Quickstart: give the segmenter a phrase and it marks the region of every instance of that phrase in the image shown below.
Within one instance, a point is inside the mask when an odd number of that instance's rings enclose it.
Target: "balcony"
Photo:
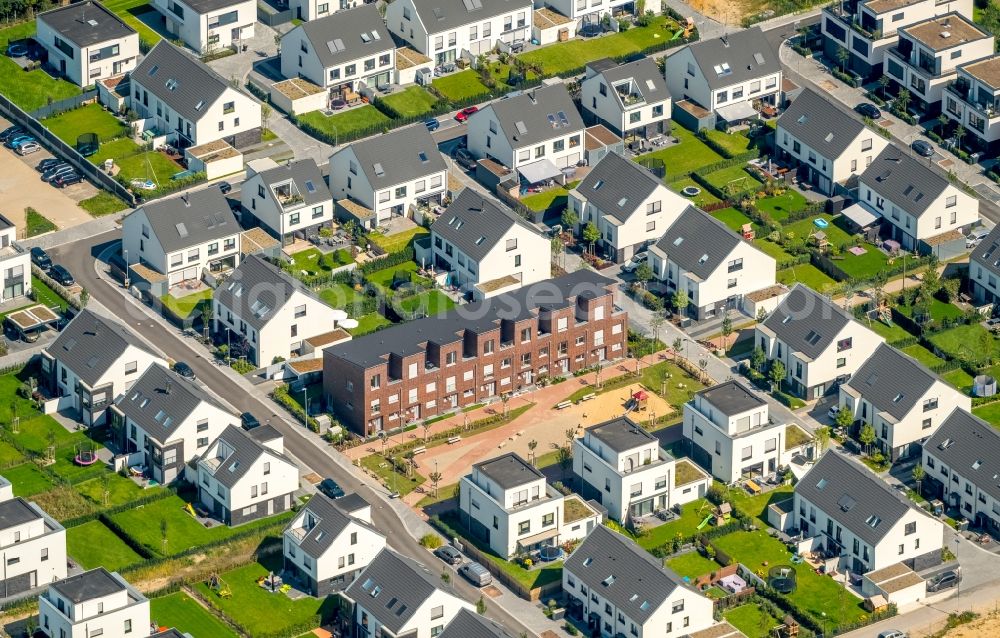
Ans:
[[[626,108],[646,103],[645,102],[645,98],[635,87],[632,82],[627,82],[615,86],[615,89]]]
[[[986,102],[970,99],[971,95],[970,85],[961,78],[960,79],[950,83],[945,87],[945,91],[957,98],[966,106],[981,114],[986,119],[991,120],[1000,116],[1000,96],[994,96],[993,102]],[[948,111],[957,117],[962,115],[953,111]]]
[[[279,204],[286,210],[297,207],[304,203],[304,198],[299,192],[294,182],[290,182],[273,186],[272,191]]]

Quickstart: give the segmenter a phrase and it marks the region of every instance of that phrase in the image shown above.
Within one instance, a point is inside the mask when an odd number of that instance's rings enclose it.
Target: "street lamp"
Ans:
[[[303,386],[302,393],[303,391],[304,407],[304,411],[307,428],[308,426],[308,388]]]
[[[125,263],[124,286],[127,290],[130,284],[130,267],[128,259],[128,249],[123,249],[123,255]]]
[[[961,602],[960,598],[961,594],[961,575],[959,572],[956,581],[956,598],[959,608],[961,607]],[[953,540],[955,544],[956,548],[955,554],[957,558],[958,553],[961,539],[957,534]]]

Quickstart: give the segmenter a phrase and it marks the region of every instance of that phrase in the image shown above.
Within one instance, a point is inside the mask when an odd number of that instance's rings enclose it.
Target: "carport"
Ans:
[[[518,171],[524,180],[529,184],[535,184],[551,180],[557,180],[561,185],[565,180],[565,175],[550,159],[542,159],[535,162],[519,167]]]
[[[32,342],[36,341],[41,330],[59,321],[60,317],[44,305],[38,304],[9,314],[6,318],[7,324],[13,328],[25,342]]]

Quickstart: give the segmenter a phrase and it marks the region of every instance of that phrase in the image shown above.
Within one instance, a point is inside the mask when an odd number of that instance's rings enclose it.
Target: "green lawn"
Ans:
[[[119,212],[129,207],[124,201],[112,194],[106,191],[101,191],[97,195],[80,201],[78,205],[93,216],[98,217]]]
[[[63,313],[68,307],[68,302],[53,291],[49,286],[36,276],[32,275],[32,288],[34,300],[50,308],[57,308]]]
[[[751,141],[749,137],[743,132],[733,133],[727,133],[714,128],[705,130],[706,137],[720,146],[731,156],[734,156],[745,152],[750,149]]]
[[[320,290],[319,295],[324,302],[332,307],[347,309],[357,304],[361,303],[364,297],[363,293],[355,291],[353,287],[347,284],[339,283],[335,283]]]
[[[541,212],[552,210],[561,213],[566,208],[568,201],[568,192],[577,186],[579,180],[568,183],[564,186],[554,187],[542,192],[525,196],[521,198],[521,202],[530,209],[534,211]]]
[[[739,165],[712,172],[704,176],[708,182],[728,195],[730,189],[735,193],[741,193],[750,190],[755,190],[762,183],[752,174],[746,170],[746,165]]]
[[[315,248],[310,248],[292,255],[293,267],[296,273],[304,272],[311,276],[330,273],[334,269],[354,262],[349,250],[343,249],[325,254]]]
[[[106,159],[113,159],[119,170],[115,177],[128,182],[134,179],[151,179],[160,186],[166,186],[173,175],[184,170],[182,166],[164,154],[158,151],[145,151],[130,138],[121,138],[108,143],[102,143],[97,153],[88,160],[101,167]]]
[[[836,285],[836,281],[821,271],[810,263],[805,263],[786,268],[778,271],[777,276],[778,282],[787,285],[791,285],[797,282],[802,283],[821,293]]]
[[[119,506],[155,492],[160,492],[167,488],[158,487],[142,488],[130,479],[122,477],[112,473],[108,486],[107,507]],[[95,478],[76,484],[73,488],[84,497],[99,506],[105,506],[104,496],[105,486],[100,478]]]
[[[929,337],[930,342],[943,352],[975,361],[986,356],[997,358],[1000,354],[1000,350],[997,339],[979,324],[957,326],[934,334]]]
[[[783,223],[787,219],[790,212],[802,210],[807,206],[808,202],[803,195],[792,189],[788,189],[784,194],[762,198],[755,203],[757,210],[770,216],[774,221]]]
[[[20,445],[28,450],[41,454],[51,445],[57,449],[61,449],[79,442],[87,438],[81,433],[70,433],[51,417],[46,415],[31,416],[22,409],[18,412],[22,415],[19,427],[19,432],[11,435]],[[9,414],[9,409],[5,410]]]
[[[429,234],[429,231],[421,226],[417,226],[408,230],[390,235],[385,235],[377,233],[372,233],[368,236],[368,240],[373,244],[378,246],[388,253],[400,252],[408,247],[415,238]]]
[[[33,237],[56,230],[57,226],[50,220],[33,208],[28,207],[25,209],[26,217],[26,234],[28,238]]]
[[[765,528],[768,526],[766,512],[769,505],[775,502],[784,500],[790,497],[793,489],[792,485],[781,485],[770,491],[753,497],[744,489],[740,487],[728,488],[727,493],[727,498],[735,508],[757,519],[758,524]]]
[[[386,485],[388,489],[396,491],[403,497],[425,482],[424,477],[414,471],[408,476],[394,469],[392,464],[378,454],[372,454],[361,459],[362,466],[377,475]]]
[[[442,292],[438,290],[431,290],[403,299],[399,304],[402,309],[408,312],[420,312],[430,316],[438,314],[454,308],[456,304],[452,299]]]
[[[38,69],[26,72],[11,59],[5,55],[0,57],[0,92],[23,109],[30,112],[49,103],[81,94],[81,89],[75,85],[64,80],[54,78],[45,71]],[[35,32],[35,21],[31,20],[0,31],[0,42],[5,46],[10,42],[33,36]]]
[[[420,86],[414,85],[381,98],[381,101],[404,117],[413,117],[425,114],[433,110],[438,101],[436,97]]]
[[[43,472],[32,462],[28,462],[2,471],[2,475],[12,483],[14,496],[29,497],[51,489],[55,484],[49,476]]]
[[[785,261],[793,259],[793,255],[784,250],[779,244],[766,239],[759,238],[754,241],[754,246],[766,254],[772,257],[780,264]]]
[[[693,378],[671,361],[664,361],[641,370],[640,380],[643,384],[658,394],[665,388],[667,393],[662,397],[679,411],[681,406],[692,398],[695,392],[699,391],[705,387],[697,379]],[[684,384],[684,388],[677,388],[679,383]]]
[[[960,368],[941,375],[942,379],[961,391],[966,394],[971,395],[974,382],[974,378],[964,370]]]
[[[329,116],[324,115],[322,111],[315,111],[298,116],[300,120],[309,124],[324,132],[341,140],[347,140],[356,135],[374,134],[380,130],[387,128],[390,121],[388,117],[370,104],[358,107]]]
[[[913,336],[899,325],[895,323],[888,325],[879,320],[873,318],[870,322],[862,321],[866,326],[884,338],[891,344],[901,340],[910,338]]]
[[[390,288],[396,273],[405,273],[409,275],[411,282],[429,284],[430,280],[415,274],[420,267],[414,262],[410,261],[399,265],[386,268],[368,274],[365,278],[368,283],[378,286],[388,291]]]
[[[100,521],[94,520],[68,529],[66,535],[67,553],[85,569],[92,569],[103,566],[110,571],[117,571],[143,560],[141,556],[133,550]]]
[[[729,207],[711,212],[711,215],[722,222],[736,233],[741,233],[743,225],[752,223],[752,220],[742,212],[735,208]]]
[[[213,293],[211,287],[179,298],[169,293],[161,297],[161,302],[176,315],[181,318],[187,318],[197,309],[202,306],[210,307]]]
[[[137,17],[152,12],[152,20],[159,20],[159,15],[146,0],[109,0],[103,3],[105,7],[114,12],[127,24],[137,31],[140,37],[140,41],[151,47],[161,40],[162,36]]]
[[[771,629],[782,623],[781,621],[754,604],[744,604],[723,612],[723,618],[750,638],[771,638]]]
[[[110,141],[126,134],[129,129],[99,104],[91,103],[69,111],[41,120],[42,124],[47,127],[50,131],[69,145],[75,147],[79,135],[87,133],[96,133],[100,141]]]
[[[715,561],[703,556],[696,551],[692,551],[667,561],[666,565],[676,573],[683,578],[686,577],[692,580],[704,574],[710,573],[718,569],[719,565]]]
[[[648,550],[655,548],[679,536],[683,538],[689,537],[698,533],[697,527],[706,517],[710,515],[713,507],[706,499],[698,499],[682,506],[682,513],[679,518],[652,528],[637,540],[639,545]]]
[[[699,168],[723,160],[722,156],[717,153],[709,147],[693,133],[679,125],[672,127],[671,135],[677,138],[679,143],[670,147],[640,156],[636,159],[640,162],[647,159],[654,160],[660,160],[664,162],[667,181],[672,182],[688,175]]]
[[[158,627],[171,627],[197,637],[236,638],[237,634],[228,626],[203,607],[200,603],[184,592],[178,592],[150,600],[150,621]]]
[[[393,325],[390,321],[381,314],[374,312],[358,318],[359,324],[357,328],[347,330],[353,337],[357,337],[374,332],[379,329]]]
[[[669,183],[668,187],[679,194],[685,187],[693,187],[698,188],[701,192],[693,197],[687,197],[696,207],[703,208],[719,203],[723,201],[711,193],[693,179],[694,178],[686,177]]]
[[[928,349],[918,344],[914,344],[901,349],[902,352],[912,357],[925,366],[930,367],[944,363],[944,360],[938,357]]]
[[[8,467],[19,464],[25,461],[24,455],[12,445],[0,439],[0,468]]]
[[[990,423],[995,427],[1000,428],[1000,402],[996,402],[973,408],[973,414],[978,417]],[[5,473],[5,477],[10,475]],[[18,492],[15,488],[15,494]]]
[[[61,479],[70,483],[75,484],[98,478],[104,474],[114,474],[104,463],[98,462],[88,466],[75,464],[75,459],[78,450],[73,446],[66,446],[56,450],[55,463],[49,465],[47,469],[55,474]]]
[[[929,309],[932,321],[939,322],[943,320],[950,320],[959,318],[963,316],[962,310],[953,304],[933,298],[930,303]],[[900,313],[912,319],[913,317],[913,306],[899,305],[896,308]]]
[[[488,92],[489,88],[481,81],[476,71],[467,69],[452,74],[434,79],[432,83],[433,87],[447,99],[453,102],[459,102]]]

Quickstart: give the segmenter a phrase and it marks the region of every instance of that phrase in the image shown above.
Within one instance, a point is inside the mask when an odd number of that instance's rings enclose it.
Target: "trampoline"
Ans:
[[[562,548],[558,546],[548,546],[546,547],[542,547],[539,551],[539,556],[542,561],[548,562],[560,559],[565,554]]]
[[[974,385],[973,394],[977,397],[983,397],[994,396],[997,392],[997,383],[995,377],[988,375],[977,375],[974,379]]]
[[[74,464],[81,466],[88,466],[92,465],[98,461],[96,450],[94,445],[83,444],[77,447],[76,454],[74,458]]]
[[[779,565],[771,568],[769,571],[768,585],[780,594],[789,594],[795,591],[797,587],[797,578],[795,570],[791,565]]]
[[[689,197],[695,197],[701,193],[701,189],[695,186],[688,186],[683,188],[681,192],[684,196]]]

